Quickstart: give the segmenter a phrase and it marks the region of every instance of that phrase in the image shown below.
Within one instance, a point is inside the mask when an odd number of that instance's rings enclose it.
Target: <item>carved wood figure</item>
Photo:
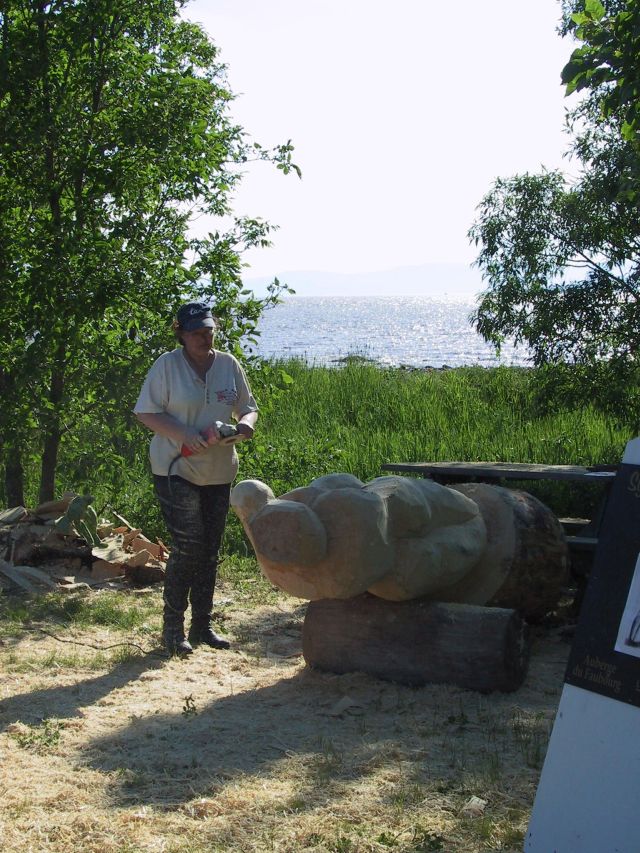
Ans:
[[[418,651],[425,641],[434,651],[453,643],[462,659],[484,656],[485,675],[479,677],[472,659],[467,665],[469,677],[448,678],[466,686],[485,685],[475,689],[514,689],[526,670],[527,647],[524,620],[535,621],[555,606],[568,579],[568,549],[562,528],[551,511],[530,494],[477,483],[448,487],[429,481],[389,475],[364,483],[349,474],[331,474],[276,498],[266,484],[252,480],[240,482],[232,491],[231,501],[255,550],[261,570],[273,584],[291,594],[320,604],[309,606],[305,623],[305,659],[312,665],[341,672],[348,659],[353,667],[409,683],[434,681],[454,671],[440,651],[427,656]],[[367,638],[371,624],[388,625],[405,621],[405,638],[414,632],[405,649],[391,630],[386,665]],[[473,605],[465,610],[423,609],[430,602]],[[489,644],[486,625],[495,625],[495,637]],[[489,658],[493,661],[492,674],[486,672]],[[334,618],[334,632],[326,626]],[[466,627],[460,634],[460,619]]]

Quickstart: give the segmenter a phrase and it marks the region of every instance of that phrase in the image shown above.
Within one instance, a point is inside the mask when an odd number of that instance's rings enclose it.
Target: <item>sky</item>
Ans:
[[[280,227],[273,235],[273,248],[246,253],[247,277],[281,276],[288,271],[318,271],[351,275],[427,265],[470,265],[477,254],[467,237],[477,206],[496,177],[567,166],[561,155],[568,148],[563,117],[572,100],[565,98],[559,75],[571,52],[572,42],[556,34],[561,12],[559,0],[393,0],[191,0],[183,15],[202,24],[220,49],[220,58],[228,65],[228,82],[236,96],[230,113],[254,139],[269,147],[292,139],[303,179],[283,175],[267,163],[252,165],[235,197],[234,213],[261,217]],[[193,230],[207,230],[212,224],[201,218]]]

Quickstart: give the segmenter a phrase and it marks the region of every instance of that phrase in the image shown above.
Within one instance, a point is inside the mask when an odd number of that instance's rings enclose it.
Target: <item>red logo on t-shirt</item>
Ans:
[[[238,399],[238,391],[234,388],[229,389],[218,390],[216,393],[217,401],[224,404],[229,405],[233,405]]]

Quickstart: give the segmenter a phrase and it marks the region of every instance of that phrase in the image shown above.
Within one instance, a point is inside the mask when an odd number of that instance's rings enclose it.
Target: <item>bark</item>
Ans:
[[[20,455],[18,451],[9,448],[5,448],[5,490],[7,507],[25,506],[24,491],[24,474]]]
[[[51,374],[51,384],[49,394],[52,415],[47,421],[43,443],[43,451],[41,465],[41,477],[38,503],[43,503],[53,500],[55,495],[55,478],[57,466],[58,453],[61,436],[59,409],[64,394],[65,376],[64,363],[66,352],[66,344],[60,343],[57,355]]]
[[[403,602],[391,602],[366,594],[349,599],[324,599],[309,603],[303,626],[303,652],[306,663],[312,667],[340,674],[359,671],[387,680],[417,686],[433,683],[449,683],[481,692],[512,691],[520,687],[527,670],[530,650],[527,625],[516,611],[510,609],[430,602],[423,599]]]

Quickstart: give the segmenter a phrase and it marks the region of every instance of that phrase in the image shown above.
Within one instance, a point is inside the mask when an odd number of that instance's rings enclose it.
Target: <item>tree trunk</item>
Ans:
[[[48,432],[44,440],[43,453],[41,463],[41,478],[39,494],[39,503],[53,500],[55,495],[55,478],[58,452],[60,440],[60,433],[57,428],[53,427]]]
[[[403,602],[390,602],[368,594],[349,599],[323,599],[309,603],[303,626],[303,654],[308,666],[340,674],[357,671],[403,684],[421,686],[430,683],[449,683],[481,692],[512,691],[519,687],[527,671],[529,652],[528,630],[526,624],[515,610],[508,609],[428,602],[423,599]]]
[[[5,446],[4,450],[5,460],[5,488],[6,500],[8,508],[25,505],[24,492],[24,480],[23,469],[20,455],[18,451]]]
[[[61,205],[62,189],[56,166],[57,132],[53,115],[52,98],[52,87],[49,64],[49,33],[47,29],[46,4],[42,2],[38,9],[37,21],[39,36],[39,57],[41,68],[43,121],[45,125],[43,156],[43,163],[49,187],[49,204],[52,228],[52,247],[53,267],[51,271],[52,277],[62,274],[63,262],[62,239],[62,209]],[[43,452],[41,463],[41,474],[39,494],[39,504],[54,499],[58,450],[61,436],[59,408],[64,389],[66,346],[65,341],[60,341],[57,345],[51,370],[51,383],[49,391],[50,414],[44,427]]]
[[[64,369],[64,361],[66,353],[66,345],[62,342],[59,346],[57,356],[51,374],[51,385],[49,395],[49,401],[52,405],[52,413],[47,422],[43,443],[43,452],[41,464],[41,477],[38,503],[44,503],[53,500],[55,496],[55,478],[57,466],[58,453],[61,435],[59,409],[63,397],[65,376]]]

